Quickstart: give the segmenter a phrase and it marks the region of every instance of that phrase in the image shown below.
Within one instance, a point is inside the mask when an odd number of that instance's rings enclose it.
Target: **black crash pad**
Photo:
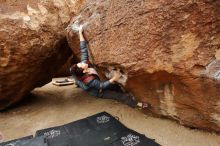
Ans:
[[[113,142],[117,140],[119,135],[118,135],[120,131],[122,131],[126,129],[126,127],[122,125],[119,121],[109,114],[105,112],[104,112],[97,114],[84,119],[69,123],[62,126],[53,127],[45,129],[39,130],[36,132],[36,136],[47,136],[48,140],[48,145],[51,146],[65,146],[69,144],[79,146],[96,146],[108,144]]]
[[[152,139],[148,138],[144,135],[138,133],[126,127],[121,123],[116,118],[105,112],[103,112],[77,121],[75,121],[64,125],[38,130],[35,135],[35,138],[28,139],[22,138],[25,140],[19,139],[22,141],[21,145],[12,145],[15,146],[161,146]],[[1,144],[0,146],[7,146]],[[19,140],[14,140],[17,141]]]
[[[35,137],[35,138],[23,141],[21,145],[18,146],[48,146],[47,141],[47,139],[43,136],[39,137]]]
[[[40,130],[36,132],[36,136],[48,136],[48,146],[160,146],[153,140],[148,138],[144,135],[138,133],[130,129],[129,129],[122,124],[115,118],[109,114],[105,112],[103,112],[98,114],[73,122],[60,126]],[[49,133],[57,133],[52,135],[51,137]]]
[[[48,146],[47,144],[47,140],[46,138],[41,136],[42,137],[37,137],[33,138],[33,136],[26,136],[28,137],[19,138],[21,139],[16,139],[11,141],[5,142],[0,144],[0,146]]]
[[[28,136],[13,140],[8,141],[6,142],[0,143],[0,146],[20,146],[22,143],[23,142],[25,141],[33,138],[32,134],[31,136]]]
[[[141,134],[138,133],[130,129],[128,129],[126,130],[121,133],[120,134],[120,138],[112,143],[107,145],[104,146],[160,146],[160,145],[156,143],[153,139],[147,138],[145,135]]]

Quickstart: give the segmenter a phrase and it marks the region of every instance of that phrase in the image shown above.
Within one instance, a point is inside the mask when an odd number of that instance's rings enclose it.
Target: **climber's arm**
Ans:
[[[80,42],[85,41],[85,39],[83,33],[83,27],[84,26],[80,25],[79,32],[79,36]]]
[[[78,80],[77,76],[72,72],[71,71],[71,68],[70,71],[71,72],[72,74],[71,78],[75,81],[75,84],[81,88],[86,91],[87,90],[90,88],[82,82],[83,81]]]
[[[79,35],[80,43],[81,57],[81,62],[87,63],[86,62],[88,61],[88,52],[87,43],[83,35],[83,31],[82,24],[79,29]]]
[[[114,75],[110,80],[106,81],[103,82],[97,79],[94,80],[87,85],[90,87],[92,87],[98,89],[105,89],[109,88],[113,83],[114,85],[114,81],[115,82],[120,78],[121,74],[119,72],[115,72],[117,73],[114,73]]]

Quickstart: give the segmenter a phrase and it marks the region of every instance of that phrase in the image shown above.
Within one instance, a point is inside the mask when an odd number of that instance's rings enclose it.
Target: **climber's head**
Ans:
[[[84,74],[88,68],[88,64],[83,62],[79,62],[81,63],[77,63],[77,67],[83,69]]]
[[[79,77],[84,75],[83,70],[82,68],[78,67],[77,63],[76,65],[75,63],[72,67],[71,65],[70,72],[72,74],[74,74]]]

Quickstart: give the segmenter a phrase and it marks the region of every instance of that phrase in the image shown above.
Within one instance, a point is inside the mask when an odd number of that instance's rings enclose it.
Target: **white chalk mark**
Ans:
[[[78,32],[80,28],[81,24],[84,30],[88,25],[89,23],[88,22],[82,23],[79,22],[79,21],[81,17],[80,15],[76,17],[72,22],[72,23],[69,24],[66,29],[71,28],[74,32]]]
[[[219,101],[216,106],[215,108],[217,112],[216,113],[212,113],[211,116],[216,124],[219,126],[220,126],[220,101]]]
[[[164,90],[164,97],[160,99],[160,105],[161,111],[163,115],[170,116],[174,118],[177,116],[176,107],[175,108],[174,97],[172,91],[171,92],[170,87],[169,85],[165,85]],[[171,89],[173,90],[173,85],[171,85]]]
[[[214,78],[219,79],[220,79],[220,70],[219,70],[214,74]]]
[[[220,60],[216,60],[212,61],[207,67],[206,65],[206,75],[211,78],[216,80],[220,80]]]

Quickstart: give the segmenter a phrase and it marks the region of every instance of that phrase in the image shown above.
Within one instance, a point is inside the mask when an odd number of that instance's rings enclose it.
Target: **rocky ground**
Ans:
[[[35,89],[29,97],[25,99],[16,107],[12,108],[7,111],[0,113],[0,132],[3,134],[4,140],[8,140],[32,134],[34,134],[36,130],[49,127],[63,124],[83,118],[99,112],[105,111],[115,116],[119,117],[121,122],[130,128],[142,133],[151,138],[156,139],[157,142],[164,146],[220,146],[220,135],[215,134],[198,130],[194,130],[181,126],[175,122],[170,120],[155,118],[145,115],[138,110],[135,110],[127,106],[112,100],[100,99],[94,98],[86,94],[82,90],[77,88],[73,85],[62,87],[58,87],[53,85],[50,83],[42,87]]]

